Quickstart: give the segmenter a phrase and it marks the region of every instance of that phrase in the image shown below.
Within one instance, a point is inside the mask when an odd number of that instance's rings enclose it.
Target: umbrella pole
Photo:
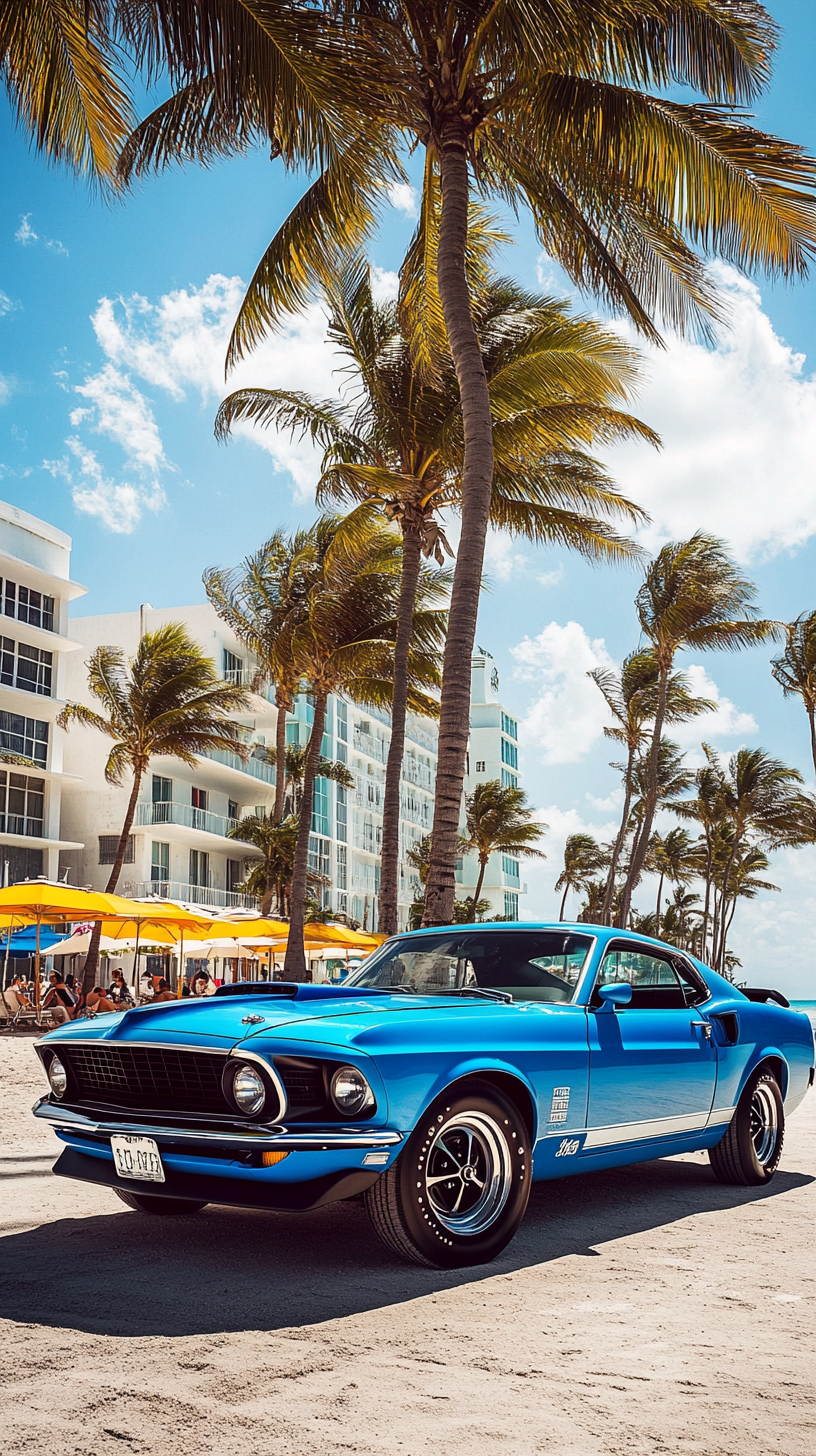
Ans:
[[[140,929],[141,923],[138,919],[136,922],[136,935],[134,957],[134,962],[135,992],[138,1004],[140,982],[139,977],[139,964],[138,959],[139,951]]]
[[[35,1004],[38,1024],[41,1003],[40,980],[40,935],[41,917],[38,915],[36,926],[35,976]]]
[[[177,990],[177,999],[181,999],[183,991],[184,979],[184,931],[183,926],[180,929],[180,939],[179,962]]]
[[[4,991],[6,987],[10,946],[13,924],[13,916],[11,916],[11,923],[8,928],[6,945],[5,949],[3,971],[3,980],[2,984]]]

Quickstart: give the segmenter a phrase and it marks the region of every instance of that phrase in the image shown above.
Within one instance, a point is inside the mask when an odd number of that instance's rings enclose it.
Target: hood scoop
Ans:
[[[339,986],[310,983],[262,982],[243,982],[218,987],[212,999],[222,997],[266,997],[278,999],[317,1000],[327,1002],[350,998],[358,999],[362,996],[404,994],[404,988]]]

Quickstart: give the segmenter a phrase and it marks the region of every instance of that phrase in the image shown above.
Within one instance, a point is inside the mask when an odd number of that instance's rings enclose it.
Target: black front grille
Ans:
[[[286,1092],[289,1114],[302,1115],[308,1112],[316,1112],[325,1108],[327,1099],[323,1068],[320,1064],[292,1057],[275,1057],[275,1065]]]
[[[177,1112],[235,1114],[222,1093],[221,1076],[225,1063],[223,1056],[174,1048],[104,1044],[60,1046],[60,1057],[65,1059],[74,1085],[69,1093],[82,1100],[137,1109],[149,1109]]]

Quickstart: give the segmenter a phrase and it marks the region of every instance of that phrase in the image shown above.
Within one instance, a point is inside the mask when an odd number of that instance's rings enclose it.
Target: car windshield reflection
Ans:
[[[407,989],[419,994],[444,996],[470,989],[503,991],[515,1001],[566,1003],[573,1001],[592,943],[592,937],[572,931],[481,930],[469,928],[390,940],[348,979],[347,985],[385,989]]]

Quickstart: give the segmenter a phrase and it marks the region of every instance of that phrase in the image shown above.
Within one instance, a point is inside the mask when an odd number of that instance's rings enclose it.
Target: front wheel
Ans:
[[[163,1216],[190,1214],[196,1213],[207,1206],[206,1201],[197,1201],[132,1193],[115,1187],[113,1190],[117,1197],[131,1209],[144,1213]]]
[[[366,1208],[377,1233],[387,1247],[415,1263],[433,1267],[459,1267],[489,1262],[504,1249],[516,1233],[528,1203],[532,1162],[529,1131],[515,1104],[491,1084],[473,1080],[446,1092],[429,1107],[396,1161],[365,1194]]]
[[[772,1072],[760,1069],[747,1083],[731,1121],[722,1140],[708,1151],[715,1178],[722,1183],[745,1186],[764,1184],[772,1179],[780,1160],[784,1136],[784,1105],[778,1082]]]

